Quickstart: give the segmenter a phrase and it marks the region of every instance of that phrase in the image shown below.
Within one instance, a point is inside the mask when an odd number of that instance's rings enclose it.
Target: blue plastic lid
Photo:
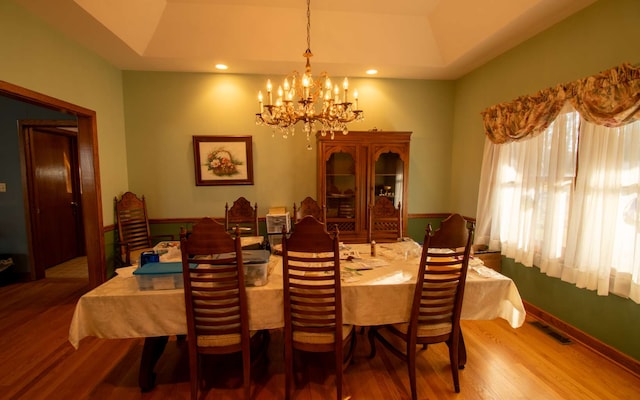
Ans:
[[[132,273],[135,275],[141,275],[152,274],[156,275],[163,274],[175,274],[182,273],[182,262],[151,262],[153,263],[148,263],[137,269]],[[190,264],[190,268],[195,268],[198,264]]]

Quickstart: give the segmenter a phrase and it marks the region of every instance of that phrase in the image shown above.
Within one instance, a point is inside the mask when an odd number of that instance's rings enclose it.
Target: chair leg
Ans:
[[[290,346],[285,344],[284,358],[285,364],[285,399],[288,400],[291,398],[291,392],[293,381],[293,360],[292,349],[290,349]]]
[[[410,383],[411,394],[412,400],[417,400],[416,365],[416,351],[415,346],[409,346],[408,344],[407,349],[407,354],[406,352],[408,370]],[[406,343],[409,344],[409,342]]]
[[[199,385],[198,368],[198,355],[194,353],[194,354],[190,356],[190,376],[191,398],[193,400],[197,400],[198,394]]]
[[[454,389],[456,393],[460,393],[459,376],[459,345],[458,340],[452,339],[449,347],[451,367],[452,377],[453,379]]]
[[[245,400],[250,400],[250,393],[251,377],[250,379],[251,362],[250,351],[243,351],[242,355],[243,361],[243,378],[244,396]]]
[[[466,354],[466,346],[465,344],[463,335],[462,330],[460,330],[459,335],[458,351],[459,355],[458,359],[459,359],[458,369],[464,369],[466,364],[467,355]]]
[[[370,345],[370,351],[369,358],[371,358],[375,357],[376,353],[375,341],[375,337],[377,333],[377,328],[375,327],[370,327],[368,333],[368,337]]]
[[[343,351],[344,347],[344,343],[342,343],[338,346],[336,346],[335,357],[335,363],[336,385],[336,400],[342,400],[343,380],[344,358],[344,353]],[[355,335],[355,332],[351,334]]]
[[[343,347],[343,351],[347,351],[344,353],[343,362],[343,368],[345,368],[350,364],[351,364],[353,360],[353,356],[355,352],[356,342],[357,338],[355,332],[353,332],[347,344],[346,343],[347,348],[346,349],[344,344]]]

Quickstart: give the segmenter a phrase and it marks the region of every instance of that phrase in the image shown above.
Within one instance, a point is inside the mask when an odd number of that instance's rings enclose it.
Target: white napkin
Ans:
[[[499,277],[501,277],[501,274],[500,274],[494,270],[487,267],[483,265],[478,265],[480,266],[471,266],[469,267],[479,275],[486,278]]]
[[[137,265],[127,267],[117,268],[116,267],[115,271],[117,275],[124,278],[131,277],[133,276],[133,272],[137,269]]]
[[[379,285],[384,284],[384,285],[393,284],[397,284],[407,282],[411,280],[412,278],[411,274],[408,274],[400,271],[392,274],[386,275],[376,279],[371,284],[375,285]]]

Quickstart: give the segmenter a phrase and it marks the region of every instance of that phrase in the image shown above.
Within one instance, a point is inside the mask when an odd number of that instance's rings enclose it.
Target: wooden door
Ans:
[[[77,155],[77,140],[75,132],[51,127],[27,127],[26,136],[28,152],[29,202],[34,260],[35,279],[43,278],[45,269],[84,254],[84,246],[79,187],[79,173]]]

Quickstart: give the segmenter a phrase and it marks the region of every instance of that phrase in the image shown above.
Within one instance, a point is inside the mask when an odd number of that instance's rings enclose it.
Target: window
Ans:
[[[640,222],[638,208],[638,195],[640,191],[640,121],[617,128],[608,128],[585,121],[568,105],[544,132],[529,139],[499,145],[489,144],[485,147],[478,216],[488,228],[480,231],[478,239],[494,248],[499,247],[503,254],[527,266],[537,265],[542,272],[605,295],[612,292],[640,303]]]

